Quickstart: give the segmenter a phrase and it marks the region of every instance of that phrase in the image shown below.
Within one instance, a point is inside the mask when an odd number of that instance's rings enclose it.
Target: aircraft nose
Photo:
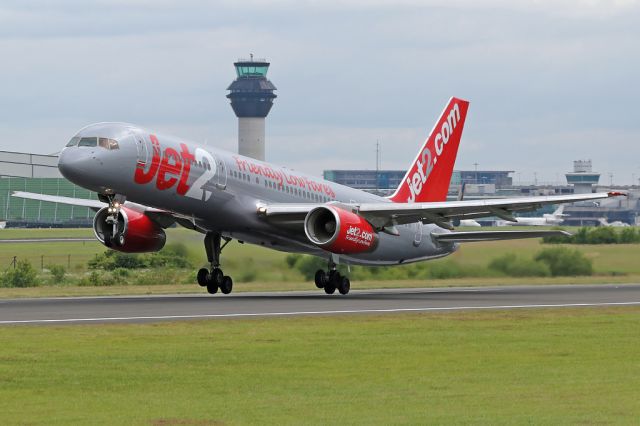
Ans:
[[[96,161],[88,150],[71,147],[63,150],[60,155],[58,162],[58,169],[63,176],[70,181],[77,184],[91,180],[91,177],[96,170]]]

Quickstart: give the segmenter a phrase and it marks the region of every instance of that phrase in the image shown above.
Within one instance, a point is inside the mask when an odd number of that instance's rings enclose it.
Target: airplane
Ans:
[[[514,221],[506,221],[501,222],[501,226],[553,226],[561,224],[564,220],[563,217],[567,217],[569,215],[563,214],[564,209],[564,205],[560,205],[553,213],[549,214],[545,214],[541,217],[516,217]]]
[[[336,269],[338,264],[375,266],[398,265],[444,257],[456,251],[461,243],[568,234],[559,230],[489,231],[456,232],[450,221],[494,216],[513,221],[513,212],[536,210],[544,205],[606,198],[624,194],[618,192],[481,200],[445,201],[467,113],[469,102],[455,97],[449,101],[396,191],[385,198],[289,169],[125,123],[97,123],[81,129],[60,153],[58,167],[62,175],[72,182],[98,194],[98,201],[15,191],[17,197],[89,207],[97,211],[93,223],[94,237],[108,248],[128,253],[160,251],[166,240],[164,229],[176,224],[202,233],[209,267],[198,270],[196,282],[210,293],[231,293],[233,278],[224,274],[220,266],[221,252],[232,239],[277,250],[315,255],[327,259],[327,269],[315,272],[315,286],[328,294],[348,294],[351,286],[350,280]]]
[[[600,226],[615,227],[630,227],[631,225],[625,222],[619,221],[609,222],[608,223],[607,218],[603,217],[598,219],[599,224]]]
[[[481,224],[475,220],[471,219],[461,219],[458,226],[463,227],[481,227]]]

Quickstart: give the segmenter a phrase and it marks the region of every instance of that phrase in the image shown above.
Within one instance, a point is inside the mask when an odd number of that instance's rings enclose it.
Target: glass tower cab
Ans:
[[[239,62],[233,63],[236,69],[236,73],[238,78],[265,78],[270,64],[266,62],[259,62],[248,61],[244,62]]]
[[[276,88],[266,77],[270,63],[263,59],[254,59],[252,54],[250,59],[241,59],[234,63],[237,77],[228,88],[230,92],[227,97],[231,102],[232,108],[237,117],[266,117],[273,105],[273,101],[277,96],[273,93]]]

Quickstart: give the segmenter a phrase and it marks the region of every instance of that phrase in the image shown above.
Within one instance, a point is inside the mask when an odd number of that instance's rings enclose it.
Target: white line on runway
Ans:
[[[627,306],[640,305],[640,301],[635,301],[631,302],[576,303],[566,304],[547,304],[513,305],[473,306],[447,307],[408,308],[386,309],[335,310],[319,311],[278,312],[252,313],[211,314],[183,315],[148,316],[126,317],[75,318],[63,319],[6,320],[0,321],[0,325],[21,324],[56,323],[87,322],[116,321],[157,320],[188,319],[225,318],[252,317],[288,316],[305,315],[342,314],[371,313],[419,312],[438,311],[476,310],[499,309],[544,308],[574,307],[617,306]]]

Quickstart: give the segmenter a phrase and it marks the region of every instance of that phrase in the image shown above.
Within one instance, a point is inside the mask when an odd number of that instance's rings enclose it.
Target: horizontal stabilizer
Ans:
[[[538,231],[477,231],[461,232],[439,233],[431,233],[433,239],[439,242],[469,242],[490,241],[515,239],[534,238],[553,236],[571,236],[571,234],[565,231],[557,230],[542,230]]]

